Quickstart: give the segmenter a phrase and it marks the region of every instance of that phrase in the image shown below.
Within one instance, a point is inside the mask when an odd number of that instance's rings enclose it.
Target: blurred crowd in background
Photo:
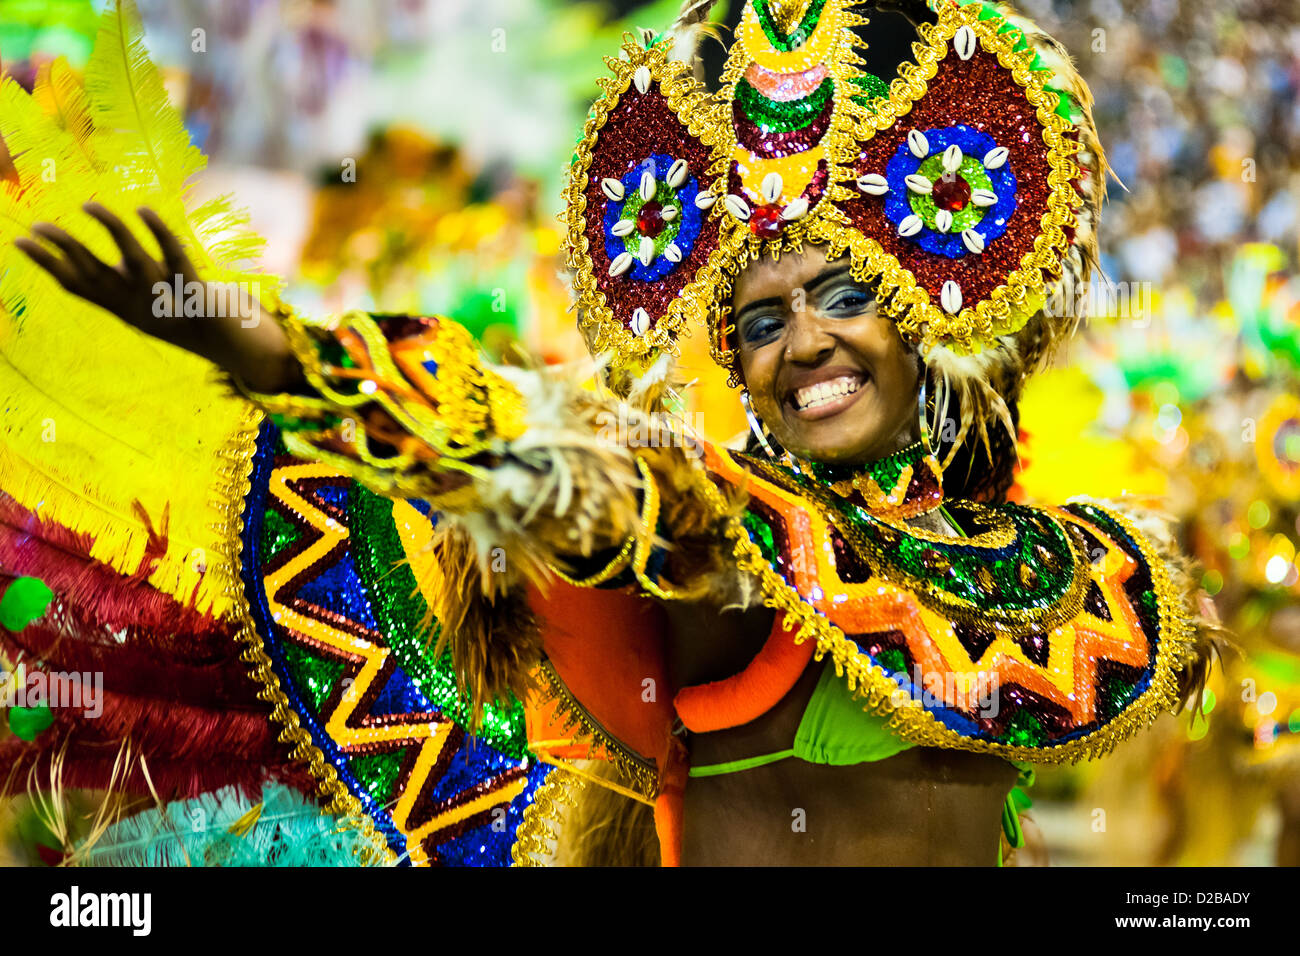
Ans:
[[[1091,320],[1062,365],[1033,384],[1022,408],[1024,466],[1018,494],[1055,501],[1074,494],[1145,496],[1179,517],[1183,543],[1203,568],[1202,584],[1242,652],[1224,663],[1203,711],[1172,717],[1096,769],[1061,770],[1040,776],[1037,814],[1057,863],[1300,863],[1300,399],[1300,3],[1288,0],[1020,0],[1016,7],[1065,44],[1092,88],[1099,131],[1114,175],[1101,226],[1104,277],[1086,292]],[[519,345],[554,362],[583,355],[557,272],[559,186],[605,56],[632,25],[662,27],[675,17],[679,0],[604,3],[551,0],[139,0],[151,46],[195,141],[211,158],[201,192],[236,192],[269,242],[265,267],[290,279],[289,297],[309,310],[346,306],[449,313],[467,324],[498,357]],[[97,26],[93,0],[0,0],[0,66],[23,83],[53,56],[84,64]],[[714,439],[745,427],[737,408],[701,400]],[[687,351],[707,397],[709,362]],[[740,3],[717,3],[714,19],[734,22]]]

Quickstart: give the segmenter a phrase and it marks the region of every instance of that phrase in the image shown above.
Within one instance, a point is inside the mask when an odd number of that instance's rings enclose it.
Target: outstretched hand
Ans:
[[[283,330],[272,320],[255,293],[238,286],[214,290],[214,285],[203,281],[178,238],[152,209],[142,208],[138,214],[157,240],[164,258],[157,260],[147,253],[121,219],[99,203],[88,203],[82,208],[106,228],[123,254],[119,265],[109,266],[65,230],[48,222],[33,225],[33,235],[48,243],[51,249],[32,238],[17,239],[15,245],[68,291],[109,311],[140,331],[209,359],[259,391],[280,391],[292,385],[298,371]],[[176,299],[177,289],[187,298],[196,290],[199,307]]]

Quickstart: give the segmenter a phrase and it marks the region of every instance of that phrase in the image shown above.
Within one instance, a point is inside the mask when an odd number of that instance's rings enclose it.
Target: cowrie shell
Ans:
[[[646,170],[642,175],[639,186],[640,197],[645,201],[649,201],[653,199],[657,190],[657,181],[653,172]]]
[[[655,255],[654,240],[647,236],[643,236],[640,242],[638,258],[644,266],[648,266],[653,262]]]
[[[779,173],[771,172],[766,175],[762,181],[760,190],[765,200],[769,203],[774,203],[780,198],[783,187],[783,180]]]
[[[613,201],[618,201],[624,199],[624,187],[620,181],[612,178],[603,178],[601,184],[602,191],[607,198]]]
[[[944,209],[936,210],[935,219],[936,229],[940,232],[947,233],[951,228],[953,220],[952,213],[948,210]]]
[[[624,237],[628,235],[636,228],[636,224],[633,220],[627,219],[621,219],[612,226],[611,230],[614,235],[620,237]]]
[[[633,333],[639,336],[643,335],[649,329],[650,321],[650,317],[648,313],[644,308],[638,307],[633,312],[631,319],[631,329]]]
[[[696,207],[702,210],[710,209],[714,204],[717,197],[710,193],[706,192],[698,192],[694,201]]]
[[[905,177],[905,183],[910,191],[920,194],[931,194],[933,187],[933,183],[927,177],[917,174],[912,174]]]
[[[889,191],[889,186],[887,181],[883,175],[877,174],[865,174],[857,179],[857,186],[864,192],[875,196],[883,195]]]
[[[1005,164],[1009,156],[1008,148],[999,146],[988,151],[982,159],[982,164],[985,168],[990,170],[999,168]]]
[[[676,206],[672,205],[669,205],[662,208],[661,217],[665,222],[669,222],[675,219],[678,211]]]
[[[800,196],[794,200],[783,209],[782,213],[782,217],[789,221],[797,220],[802,217],[808,212],[809,204],[805,197]]]
[[[984,237],[973,229],[966,229],[961,233],[961,237],[966,248],[971,252],[977,254],[982,253],[985,246],[985,242]]]
[[[666,176],[666,181],[668,185],[675,189],[679,187],[685,182],[689,172],[689,167],[685,160],[679,158],[670,167]]]
[[[923,226],[923,222],[919,216],[915,214],[910,214],[901,221],[898,226],[898,234],[903,237],[911,236],[919,232]]]
[[[633,81],[636,88],[641,94],[647,93],[649,89],[651,81],[651,74],[649,68],[643,65],[634,70]]]
[[[983,207],[991,206],[997,203],[998,199],[997,195],[992,191],[985,189],[974,189],[971,194],[971,200],[976,206]]]
[[[732,194],[727,194],[724,198],[724,204],[730,213],[736,218],[742,221],[747,221],[751,215],[748,203],[742,197]]]
[[[669,243],[665,248],[664,255],[670,262],[677,263],[682,260],[682,250],[674,243]]]
[[[975,52],[977,44],[977,38],[972,26],[964,25],[956,31],[953,40],[954,46],[959,57],[963,60],[969,60]]]
[[[944,310],[951,314],[956,314],[961,311],[962,297],[959,285],[954,280],[946,280],[943,285],[940,294],[940,301]]]
[[[958,145],[954,144],[945,149],[942,159],[942,166],[945,171],[950,173],[955,172],[959,169],[963,160],[963,155],[962,151]]]
[[[929,153],[929,145],[928,140],[922,132],[916,129],[912,129],[908,134],[907,139],[908,146],[913,155],[922,159],[928,157]]]
[[[609,274],[612,276],[619,276],[629,271],[632,267],[634,259],[630,253],[624,251],[614,258],[609,267]]]

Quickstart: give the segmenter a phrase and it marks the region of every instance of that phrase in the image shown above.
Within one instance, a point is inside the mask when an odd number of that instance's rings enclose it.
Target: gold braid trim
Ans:
[[[783,612],[798,625],[794,641],[817,640],[816,659],[831,655],[838,676],[844,676],[855,699],[865,699],[864,709],[889,718],[890,729],[912,744],[992,754],[1008,759],[1058,765],[1102,756],[1177,704],[1178,691],[1176,673],[1195,653],[1195,632],[1191,616],[1158,553],[1126,517],[1101,508],[1133,538],[1149,568],[1161,630],[1151,685],[1119,715],[1089,735],[1060,745],[1040,748],[1008,745],[965,737],[945,726],[913,698],[900,706],[891,701],[899,686],[839,629],[800,597],[769,564],[749,536],[740,517],[730,516],[726,499],[702,466],[696,473],[698,491],[725,525],[738,569],[759,579],[767,606]]]
[[[635,754],[606,730],[577,700],[549,661],[544,661],[540,667],[542,689],[537,698],[539,705],[558,700],[558,713],[563,713],[564,723],[561,729],[566,734],[577,728],[579,732],[574,735],[574,742],[599,746],[624,776],[632,782],[635,789],[643,796],[653,798],[657,792],[658,773],[654,763]]]
[[[715,299],[715,288],[733,268],[745,237],[734,233],[722,240],[662,316],[653,316],[653,327],[642,336],[635,335],[618,321],[598,286],[586,231],[588,173],[600,132],[632,82],[635,71],[645,65],[671,111],[679,118],[687,132],[712,150],[708,170],[692,169],[703,192],[710,192],[720,201],[725,189],[730,160],[713,148],[720,131],[731,127],[721,105],[689,71],[688,64],[667,59],[673,42],[669,37],[647,50],[625,33],[622,49],[627,58],[606,57],[604,61],[615,75],[596,81],[604,94],[594,102],[578,144],[564,194],[566,207],[561,219],[566,227],[566,264],[572,271],[580,329],[586,334],[593,355],[612,350],[621,364],[647,367],[660,352],[678,353],[677,337],[688,332],[691,321],[703,323]],[[708,219],[721,216],[722,203],[718,201],[701,215],[701,231],[711,227]],[[706,189],[705,176],[715,177]]]
[[[257,631],[241,581],[237,573],[225,581],[225,593],[232,603],[237,640],[243,647],[239,658],[250,666],[249,676],[258,686],[258,698],[272,705],[272,719],[283,728],[277,739],[289,746],[291,759],[306,763],[322,797],[327,801],[322,812],[340,816],[344,825],[357,829],[368,846],[359,855],[364,865],[393,865],[397,858],[358,801],[338,778],[336,770],[313,743],[309,732],[300,726],[299,717],[289,703]],[[244,504],[250,488],[253,459],[262,412],[250,406],[248,415],[242,427],[231,439],[226,456],[237,465],[222,474],[218,492],[224,517],[221,527],[226,536],[226,548],[222,558],[224,567],[238,568],[241,560]]]
[[[577,794],[588,786],[583,779],[569,770],[557,767],[548,774],[546,781],[535,791],[532,803],[524,810],[522,819],[516,830],[516,840],[511,851],[513,865],[523,867],[537,867],[545,865],[542,861],[552,853],[550,842],[559,840],[555,827],[560,826],[563,809],[575,807]]]

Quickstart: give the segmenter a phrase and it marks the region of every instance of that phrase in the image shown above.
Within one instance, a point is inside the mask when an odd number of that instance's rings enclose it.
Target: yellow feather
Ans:
[[[0,488],[41,516],[92,536],[92,555],[126,574],[138,570],[151,531],[160,532],[167,514],[168,549],[149,579],[156,587],[218,615],[231,609],[227,590],[233,583],[231,501],[232,455],[259,419],[251,406],[221,389],[203,359],[143,335],[102,310],[68,294],[12,245],[38,221],[59,223],[107,263],[121,256],[107,232],[80,208],[92,198],[117,213],[155,255],[158,247],[133,210],[147,204],[180,236],[205,279],[258,282],[272,292],[276,281],[251,271],[262,244],[227,196],[187,209],[188,191],[207,160],[191,142],[143,45],[140,18],[131,2],[116,2],[106,10],[82,87],[66,64],[51,64],[30,96],[8,78],[0,83],[0,131],[13,155],[20,182],[0,193],[0,390],[7,398],[0,440]],[[141,520],[137,500],[149,518]]]

